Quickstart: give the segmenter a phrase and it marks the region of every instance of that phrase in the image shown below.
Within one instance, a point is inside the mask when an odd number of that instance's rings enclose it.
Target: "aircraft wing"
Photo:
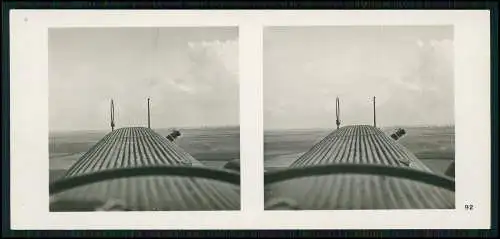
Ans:
[[[239,210],[240,206],[239,185],[239,174],[204,167],[202,163],[194,158],[178,146],[149,128],[143,127],[130,127],[113,130],[98,142],[71,167],[63,178],[51,186],[51,211],[95,210],[96,203],[104,207],[113,207],[108,204],[118,205],[125,210],[167,211],[172,210],[178,211],[189,210]]]
[[[266,189],[265,197],[269,209],[277,209],[284,208],[278,204],[286,204],[285,208],[298,208],[307,210],[360,209],[450,209],[455,208],[454,180],[436,175],[423,163],[403,146],[376,127],[365,125],[344,126],[330,134],[291,164],[288,169],[272,172],[267,172],[265,177]]]

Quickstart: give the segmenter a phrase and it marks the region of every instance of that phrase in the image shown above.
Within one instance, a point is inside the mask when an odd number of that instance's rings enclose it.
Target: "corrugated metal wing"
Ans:
[[[178,211],[189,210],[239,210],[240,206],[239,191],[239,186],[224,182],[210,179],[173,176],[137,176],[137,177],[114,179],[82,186],[65,191],[52,196],[50,200],[69,200],[90,202],[95,201],[104,202],[112,200],[120,203],[130,210],[174,210]],[[123,168],[151,166],[158,165],[187,166],[187,167],[203,165],[177,145],[148,128],[142,127],[119,128],[109,133],[85,154],[67,171],[65,178],[88,174],[99,171]]]
[[[266,185],[265,200],[281,199],[293,202],[303,209],[309,210],[340,209],[451,209],[455,207],[455,201],[454,192],[446,189],[440,188],[420,182],[400,178],[372,175],[340,174],[327,175],[298,178]],[[292,163],[290,167],[300,167],[329,164],[375,164],[396,167],[407,167],[428,172],[432,171],[403,146],[392,139],[379,129],[368,125],[345,126],[333,132],[318,143]]]

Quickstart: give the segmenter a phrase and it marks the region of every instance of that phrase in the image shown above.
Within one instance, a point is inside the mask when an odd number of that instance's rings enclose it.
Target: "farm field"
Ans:
[[[400,127],[405,129],[406,133],[398,142],[404,146],[432,170],[436,173],[443,174],[447,167],[454,159],[454,126],[449,127]],[[264,132],[264,164],[265,170],[281,169],[288,166],[295,160],[317,143],[333,131],[330,129],[311,129],[309,130],[277,130]],[[385,133],[389,134],[395,131],[396,127],[382,129]]]
[[[220,128],[199,128],[179,129],[182,134],[175,142],[187,152],[208,167],[222,168],[227,161],[239,158],[240,147],[239,140],[239,127],[224,127]],[[54,181],[64,175],[68,168],[74,163],[95,144],[106,135],[110,131],[77,131],[73,132],[57,132],[49,134],[49,155],[50,181]],[[166,136],[170,133],[170,129],[154,129],[158,134]]]

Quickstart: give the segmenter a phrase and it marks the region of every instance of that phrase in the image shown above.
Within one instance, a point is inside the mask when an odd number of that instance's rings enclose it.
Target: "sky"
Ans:
[[[341,126],[355,124],[373,124],[373,105],[372,97],[376,96],[376,108],[377,126],[454,125],[453,26],[322,26],[300,27],[265,27],[264,32],[263,58],[264,125],[264,129],[309,128],[336,128],[335,100],[338,95],[340,102],[340,114]]]
[[[50,131],[102,130],[110,128],[110,100],[114,99],[116,127],[147,126],[147,97],[151,98],[151,128],[165,128],[215,126],[239,126],[238,28],[234,27],[173,27],[171,28],[54,28],[49,30],[49,127]]]

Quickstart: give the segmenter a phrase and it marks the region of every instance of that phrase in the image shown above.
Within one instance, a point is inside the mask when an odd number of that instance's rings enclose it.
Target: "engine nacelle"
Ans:
[[[400,128],[398,129],[397,130],[397,131],[392,134],[391,137],[392,138],[395,140],[397,140],[402,137],[402,136],[406,134],[406,131],[404,129]]]
[[[181,134],[179,130],[173,130],[173,132],[167,136],[166,137],[168,140],[172,142],[173,141],[178,137],[182,135]]]

